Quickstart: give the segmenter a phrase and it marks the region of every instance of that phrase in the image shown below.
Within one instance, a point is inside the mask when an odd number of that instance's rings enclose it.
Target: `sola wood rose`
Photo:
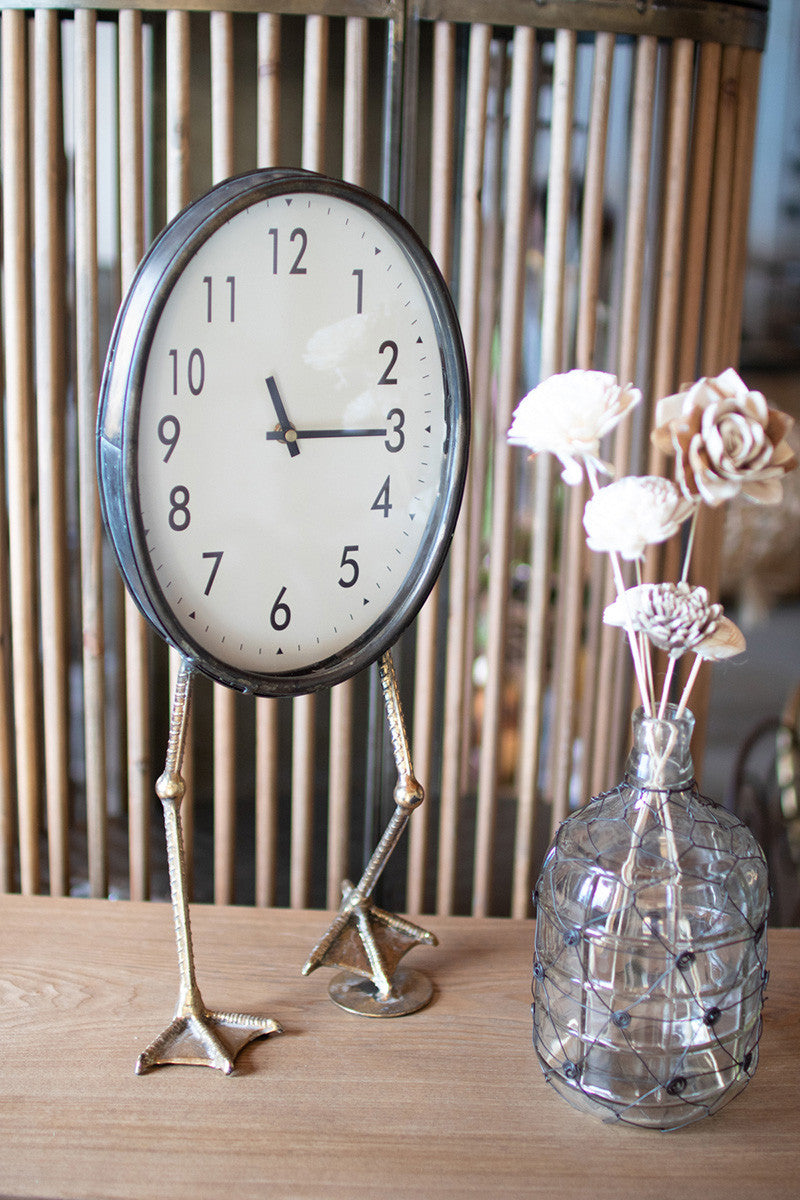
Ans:
[[[691,386],[660,401],[656,411],[656,427],[651,435],[653,443],[664,453],[675,455],[677,480],[685,496],[700,499],[715,507],[740,493],[753,501],[776,505],[782,498],[781,478],[796,465],[796,459],[785,437],[793,422],[788,415],[769,407],[762,393],[749,390],[735,370],[729,368],[717,377],[701,379]]]
[[[564,483],[575,486],[587,479],[593,493],[585,506],[584,522],[589,548],[610,555],[618,599],[605,610],[604,621],[626,629],[645,713],[664,712],[678,657],[690,650],[696,657],[677,709],[678,717],[684,710],[701,662],[737,654],[746,648],[743,635],[703,588],[691,587],[687,581],[698,511],[702,502],[715,507],[739,493],[760,503],[775,504],[781,500],[783,475],[797,464],[785,437],[792,419],[769,406],[761,392],[751,392],[732,368],[713,378],[705,378],[658,403],[652,441],[662,452],[675,457],[675,482],[657,476],[625,477],[600,487],[597,474],[613,475],[613,469],[600,459],[600,441],[641,401],[641,392],[630,384],[620,387],[615,376],[600,372],[575,370],[545,379],[518,404],[508,436],[511,443],[525,445],[532,453],[550,452],[560,459]],[[640,563],[647,547],[669,539],[691,518],[680,582],[624,587],[619,558]],[[669,664],[657,705],[650,658],[652,645],[669,653]]]

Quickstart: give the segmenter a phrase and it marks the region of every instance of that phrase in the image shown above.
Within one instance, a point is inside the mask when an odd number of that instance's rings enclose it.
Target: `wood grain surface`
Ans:
[[[137,1078],[133,1067],[139,1051],[170,1021],[177,994],[177,971],[170,908],[161,904],[6,895],[0,898],[0,1194],[13,1197],[170,1198],[310,1197],[549,1197],[634,1198],[796,1197],[800,1191],[798,1068],[800,1064],[800,931],[771,931],[769,991],[759,1070],[748,1088],[716,1117],[668,1135],[605,1125],[572,1110],[546,1085],[532,1050],[529,987],[533,924],[528,920],[433,918],[427,923],[440,939],[439,948],[415,947],[409,961],[432,976],[437,990],[429,1008],[408,1018],[380,1021],[347,1015],[328,1000],[329,970],[302,979],[300,968],[328,922],[321,912],[202,906],[191,909],[198,978],[208,1008],[241,1009],[276,1017],[286,1032],[246,1047],[231,1078],[210,1070],[171,1065]]]

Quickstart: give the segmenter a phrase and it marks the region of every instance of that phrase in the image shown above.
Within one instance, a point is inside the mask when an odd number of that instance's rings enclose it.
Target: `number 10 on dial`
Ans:
[[[127,583],[144,614],[189,663],[222,683],[261,694],[293,694],[339,682],[380,656],[415,615],[440,571],[457,515],[467,463],[468,389],[462,344],[450,296],[425,246],[395,212],[358,188],[300,171],[258,171],[224,183],[184,211],[160,236],[139,269],[115,327],[103,381],[98,431],[100,489],[104,516]]]

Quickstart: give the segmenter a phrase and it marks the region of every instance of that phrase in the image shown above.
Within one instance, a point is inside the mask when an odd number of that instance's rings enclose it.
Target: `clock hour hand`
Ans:
[[[266,378],[267,387],[279,424],[279,431],[274,431],[272,436],[285,442],[292,457],[299,455],[300,449],[297,443],[297,432],[289,421],[277,384],[273,375]],[[266,437],[270,438],[269,431]]]

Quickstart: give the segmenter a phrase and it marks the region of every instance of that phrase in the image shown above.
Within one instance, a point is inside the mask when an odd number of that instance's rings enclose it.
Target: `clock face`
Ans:
[[[356,188],[300,173],[257,172],[216,189],[172,223],[140,268],[112,339],[100,412],[100,476],[104,513],[126,577],[144,612],[184,655],[220,681],[270,695],[308,690],[343,679],[379,655],[415,614],[439,571],[457,513],[466,461],[466,375],[457,324],[445,287],[416,236],[392,211]]]

